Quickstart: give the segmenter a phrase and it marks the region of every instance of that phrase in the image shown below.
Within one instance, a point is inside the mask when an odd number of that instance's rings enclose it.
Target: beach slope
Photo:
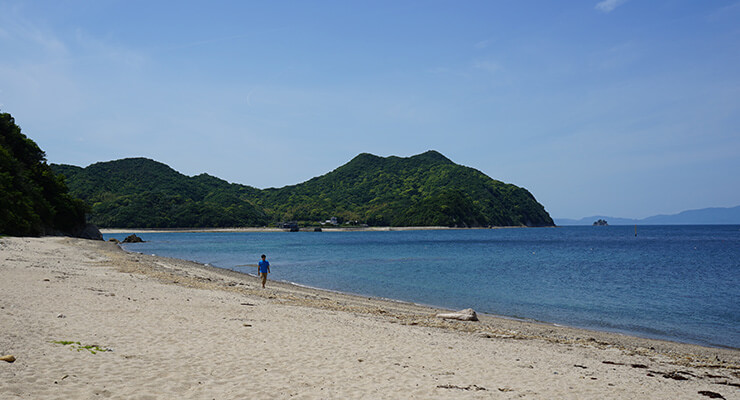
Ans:
[[[414,305],[319,291],[273,282],[264,291],[258,285],[257,278],[184,261],[124,252],[115,244],[56,237],[44,238],[0,238],[0,356],[13,355],[15,362],[0,361],[0,399],[246,399],[300,398],[307,399],[383,398],[610,399],[690,399],[713,398],[740,399],[740,350],[717,349],[482,316],[478,322],[448,321],[434,317],[438,310]]]

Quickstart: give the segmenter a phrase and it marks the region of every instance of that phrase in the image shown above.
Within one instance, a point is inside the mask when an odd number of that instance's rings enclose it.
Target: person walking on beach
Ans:
[[[271,273],[270,272],[270,265],[268,261],[266,260],[266,256],[267,255],[263,254],[261,256],[262,260],[258,262],[258,275],[261,277],[262,287],[265,288],[265,284],[267,279],[267,274]]]

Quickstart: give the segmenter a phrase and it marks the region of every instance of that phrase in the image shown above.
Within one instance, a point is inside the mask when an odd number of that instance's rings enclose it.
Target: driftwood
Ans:
[[[469,309],[462,310],[457,312],[449,313],[441,313],[436,315],[437,318],[448,319],[452,319],[464,321],[478,321],[477,315],[474,310],[469,308]]]

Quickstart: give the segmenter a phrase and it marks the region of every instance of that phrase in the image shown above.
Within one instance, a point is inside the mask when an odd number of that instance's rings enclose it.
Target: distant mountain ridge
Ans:
[[[366,153],[360,154],[344,165],[326,174],[296,185],[261,190],[249,186],[230,183],[206,174],[188,177],[159,162],[143,158],[133,158],[93,164],[85,168],[67,165],[52,165],[55,171],[64,175],[71,192],[92,206],[91,222],[103,227],[146,228],[263,226],[285,221],[297,221],[308,226],[335,216],[339,222],[376,226],[553,226],[554,222],[545,209],[526,189],[495,180],[472,168],[456,164],[437,151],[428,151],[411,157],[381,157]]]
[[[556,225],[592,225],[594,221],[601,219],[605,220],[611,225],[725,225],[723,224],[731,225],[740,224],[740,206],[726,208],[716,207],[684,211],[680,213],[671,215],[657,215],[641,219],[633,219],[603,216],[596,216],[586,217],[578,220],[557,218],[555,219]]]

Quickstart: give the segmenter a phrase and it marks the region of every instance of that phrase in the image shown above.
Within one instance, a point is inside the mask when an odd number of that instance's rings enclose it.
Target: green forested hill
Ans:
[[[75,235],[80,234],[85,227],[85,214],[87,207],[83,202],[70,196],[62,178],[54,173],[46,162],[44,153],[34,141],[25,136],[11,115],[7,113],[0,113],[0,234],[23,236],[34,236],[61,233]]]
[[[349,220],[357,220],[371,225],[390,226],[540,226],[554,224],[545,210],[526,189],[497,181],[474,169],[457,165],[435,150],[407,158],[395,157],[384,158],[368,154],[360,154],[348,163],[327,174],[298,185],[265,190],[257,202],[271,214],[285,220],[315,220],[326,219],[327,213]]]
[[[260,191],[246,186],[232,184],[206,174],[190,177],[184,175],[159,162],[143,158],[131,158],[116,161],[96,163],[85,168],[66,165],[53,165],[54,170],[66,177],[68,186],[73,194],[83,199],[92,207],[90,221],[100,227],[147,228],[262,226],[268,223],[269,219],[261,209],[254,206],[249,199]]]
[[[455,164],[438,152],[430,151],[410,158],[392,157],[383,158],[369,154],[360,154],[348,163],[327,174],[297,185],[261,190],[247,186],[232,184],[207,175],[187,177],[158,162],[141,158],[120,160],[95,164],[85,168],[55,164],[55,170],[65,175],[72,193],[87,201],[93,208],[92,221],[102,227],[196,227],[261,226],[284,221],[297,221],[310,224],[335,216],[340,220],[378,226],[552,226],[553,221],[545,210],[526,189],[497,181],[474,169]]]

